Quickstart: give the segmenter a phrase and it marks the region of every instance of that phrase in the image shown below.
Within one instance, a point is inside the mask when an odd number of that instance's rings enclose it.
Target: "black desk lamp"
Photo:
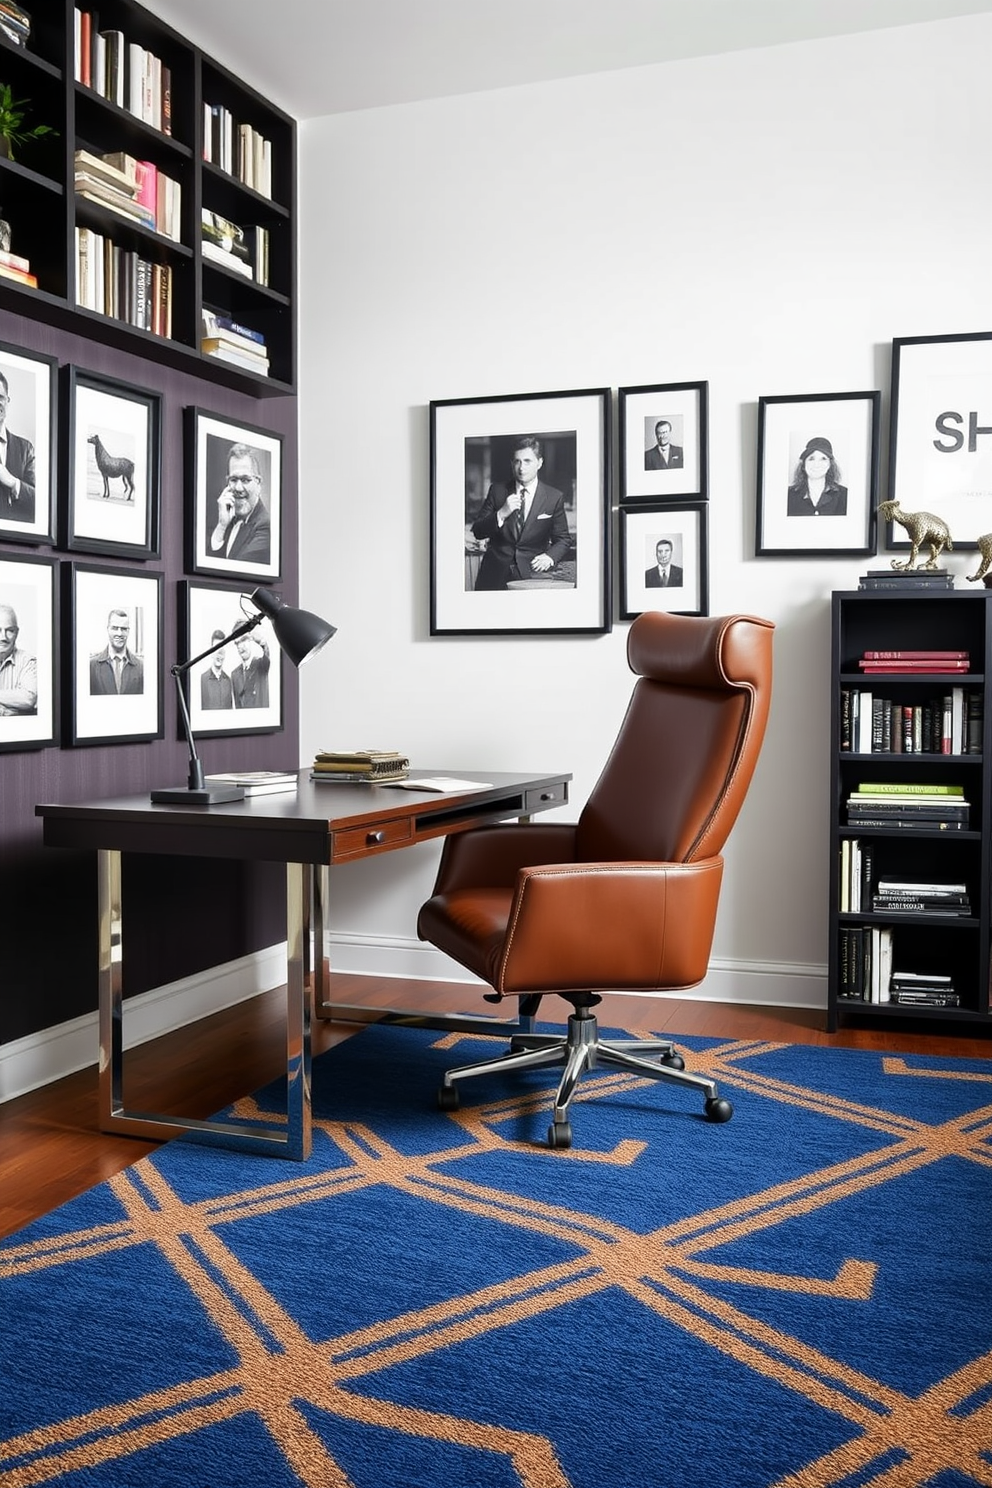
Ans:
[[[258,612],[238,625],[232,632],[198,655],[170,669],[175,680],[189,756],[188,786],[157,789],[151,792],[151,801],[156,804],[207,805],[242,800],[245,794],[243,787],[224,785],[206,786],[201,762],[196,751],[189,712],[181,678],[195,665],[229,643],[247,635],[266,618],[270,619],[279,647],[296,668],[317,652],[337,633],[335,627],[311,612],[288,606],[269,589],[260,586],[250,595],[250,602]]]

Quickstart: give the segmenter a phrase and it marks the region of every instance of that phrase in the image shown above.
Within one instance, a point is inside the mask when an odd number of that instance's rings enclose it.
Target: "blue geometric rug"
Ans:
[[[102,1488],[642,1488],[962,1488],[992,1484],[992,1062],[696,1038],[677,1040],[689,1067],[715,1078],[736,1109],[729,1126],[705,1123],[700,1096],[618,1073],[594,1073],[579,1085],[570,1151],[547,1150],[549,1074],[510,1084],[498,1077],[464,1086],[462,1111],[441,1115],[434,1098],[443,1068],[479,1057],[486,1040],[373,1027],[314,1062],[315,1153],[304,1165],[174,1143],[0,1244],[0,1484]],[[279,1110],[278,1085],[234,1108],[247,1117]]]

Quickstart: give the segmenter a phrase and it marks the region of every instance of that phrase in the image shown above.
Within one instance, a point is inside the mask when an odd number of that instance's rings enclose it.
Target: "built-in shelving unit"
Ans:
[[[262,397],[296,392],[295,233],[296,134],[294,121],[132,0],[104,0],[91,12],[101,33],[120,32],[127,50],[132,43],[157,57],[170,73],[170,133],[158,128],[77,78],[79,67],[76,8],[69,0],[50,0],[46,6],[32,5],[32,33],[26,48],[0,38],[0,83],[9,82],[16,97],[30,101],[25,126],[47,123],[59,133],[18,148],[15,159],[0,158],[0,214],[12,227],[12,251],[29,260],[37,288],[0,277],[0,306],[154,360],[215,378],[218,382]],[[171,334],[169,338],[82,305],[77,280],[77,228],[92,229],[119,250],[171,270]],[[181,212],[179,242],[74,193],[74,158],[80,148],[98,157],[121,152],[151,164],[181,185]],[[271,162],[271,195],[243,183],[237,174],[203,158],[210,107],[226,110],[235,125],[247,125],[267,140]],[[267,283],[246,277],[201,253],[201,214],[205,210],[239,226],[252,243],[261,228],[267,239]],[[263,337],[270,364],[267,377],[206,355],[201,349],[205,309]]]
[[[912,591],[834,593],[832,600],[831,868],[828,1026],[873,1017],[928,1018],[946,1028],[992,1022],[990,1002],[990,921],[992,917],[992,800],[989,687],[992,670],[992,597],[988,590]],[[880,782],[891,787],[946,791],[966,801],[965,820],[946,824],[872,825],[850,819],[848,800],[860,785]],[[878,904],[878,884],[890,882],[965,886],[966,911],[953,913],[938,904],[919,911],[882,909]],[[961,673],[877,671],[867,676],[858,664],[868,651],[891,653],[917,650],[967,653],[967,670]],[[949,984],[958,1005],[912,1005],[897,1000],[889,978],[892,972]],[[965,722],[956,726],[951,753],[942,739],[942,729],[924,721],[938,717],[940,703],[954,692]],[[863,708],[867,692],[874,702],[874,738],[860,734],[849,722],[856,701]],[[845,875],[853,847],[867,874],[855,889]],[[882,977],[870,963],[887,938],[892,952],[883,954]],[[901,715],[904,727],[918,725],[916,738],[893,734]]]

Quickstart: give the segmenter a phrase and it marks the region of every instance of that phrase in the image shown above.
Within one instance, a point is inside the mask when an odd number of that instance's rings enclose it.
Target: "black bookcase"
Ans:
[[[76,79],[76,20],[73,0],[49,0],[30,6],[33,27],[27,48],[0,39],[0,83],[9,82],[16,98],[28,100],[26,127],[46,123],[59,132],[16,149],[16,159],[0,158],[0,216],[12,225],[11,251],[29,261],[37,288],[0,276],[0,306],[179,369],[205,372],[220,384],[261,397],[296,392],[295,242],[296,123],[132,0],[103,0],[87,7],[101,33],[113,31],[159,57],[171,74],[171,133],[165,133]],[[81,306],[76,281],[76,227],[92,228],[116,247],[171,270],[171,334],[169,338]],[[79,148],[100,155],[122,152],[150,162],[181,185],[181,222],[179,242],[78,197],[74,190],[74,154]],[[268,140],[271,150],[271,194],[244,184],[236,174],[204,160],[205,112],[212,104],[228,111],[236,124],[247,124]],[[201,212],[205,209],[230,220],[251,235],[262,228],[268,235],[268,283],[246,278],[201,254]],[[204,355],[200,348],[204,308],[264,336],[270,364],[268,377]]]
[[[990,1005],[990,919],[992,915],[990,745],[989,679],[992,674],[992,594],[988,591],[899,591],[836,592],[832,597],[831,797],[828,1027],[872,1019],[926,1019],[951,1032],[954,1026],[992,1025]],[[847,801],[851,792],[866,782],[962,788],[970,809],[964,827],[874,826],[849,823]],[[871,903],[879,880],[966,884],[969,912],[962,914],[876,910]],[[858,663],[867,651],[891,652],[909,650],[967,652],[969,669],[964,674],[863,672]],[[919,1006],[889,999],[888,970],[949,982],[959,1006]],[[936,720],[941,702],[958,688],[963,717],[960,753],[945,753]],[[863,706],[866,692],[874,700],[873,739],[865,738],[851,722],[855,693]],[[858,889],[845,884],[844,857],[851,862],[853,842],[864,876]],[[890,932],[891,961],[882,951],[872,932]],[[884,969],[874,988],[870,974],[873,953]]]

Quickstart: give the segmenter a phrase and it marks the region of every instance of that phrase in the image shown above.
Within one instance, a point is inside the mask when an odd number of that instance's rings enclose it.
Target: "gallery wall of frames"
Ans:
[[[245,597],[260,584],[270,584],[291,603],[297,599],[297,400],[251,395],[22,317],[4,314],[0,335],[0,731],[0,897],[9,931],[0,1004],[0,1045],[91,1011],[96,1007],[96,868],[93,856],[43,848],[35,804],[137,793],[185,780],[187,758],[169,668],[239,622]],[[128,996],[270,946],[284,937],[282,879],[275,865],[156,860],[136,854],[128,863]],[[263,628],[248,655],[231,654],[190,674],[188,696],[204,770],[297,767],[299,753],[296,678]],[[235,696],[248,673],[265,684]]]

